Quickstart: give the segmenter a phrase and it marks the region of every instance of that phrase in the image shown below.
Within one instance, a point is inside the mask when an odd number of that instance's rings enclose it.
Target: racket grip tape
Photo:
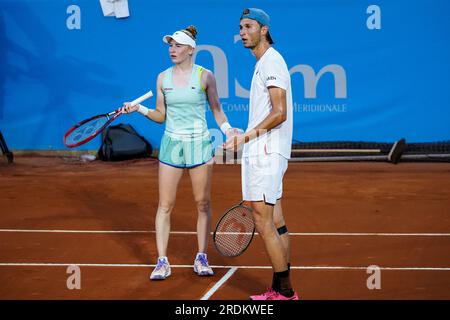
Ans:
[[[130,106],[134,106],[153,96],[153,94],[151,90],[149,91],[145,94],[140,97],[139,97],[131,102],[130,105]]]

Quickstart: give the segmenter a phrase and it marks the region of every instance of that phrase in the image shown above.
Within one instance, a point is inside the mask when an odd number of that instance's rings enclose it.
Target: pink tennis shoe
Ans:
[[[279,293],[275,291],[271,288],[269,288],[268,291],[262,294],[258,295],[254,295],[250,296],[250,299],[253,300],[299,300],[299,298],[296,292],[293,293],[295,294],[291,297],[286,297]]]

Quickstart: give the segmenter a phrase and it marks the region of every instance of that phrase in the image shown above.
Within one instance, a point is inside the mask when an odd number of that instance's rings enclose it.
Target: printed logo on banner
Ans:
[[[304,84],[304,99],[317,99],[317,87],[320,80],[324,74],[329,73],[333,76],[334,83],[334,95],[335,99],[347,99],[347,75],[343,66],[336,64],[327,65],[321,68],[317,73],[311,66],[304,64],[294,66],[290,70],[291,76],[298,72],[302,75]],[[347,103],[299,103],[295,101],[293,107],[295,112],[318,112],[322,113],[327,112],[336,112],[338,113],[347,112]],[[332,90],[333,88],[328,88]]]
[[[331,64],[323,66],[317,73],[310,65],[304,64],[301,64],[292,66],[289,71],[291,76],[297,73],[301,74],[304,80],[304,99],[317,99],[317,87],[319,82],[323,75],[329,73],[333,76],[334,82],[334,88],[329,88],[334,91],[334,97],[337,99],[347,99],[347,75],[343,66],[336,64]],[[193,58],[194,60],[199,53],[203,51],[209,52],[212,58],[214,74],[216,79],[219,98],[225,99],[230,97],[229,86],[229,76],[228,61],[226,55],[222,49],[216,46],[210,45],[198,45]],[[341,103],[313,104],[297,103],[295,100],[293,104],[294,111],[303,112],[347,112],[347,103]],[[222,101],[222,107],[225,112],[234,111],[248,111],[248,104],[233,104]],[[235,97],[248,99],[251,93],[239,83],[238,79],[234,78],[235,90]],[[240,35],[234,35],[234,43],[240,42]],[[274,80],[269,75],[270,80]]]

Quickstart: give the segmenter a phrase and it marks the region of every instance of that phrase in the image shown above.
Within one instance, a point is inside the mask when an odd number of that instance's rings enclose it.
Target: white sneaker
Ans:
[[[196,275],[203,276],[210,276],[214,275],[214,273],[212,269],[209,265],[208,263],[207,256],[205,253],[197,253],[197,255],[194,261],[194,272],[198,274]]]
[[[171,270],[169,262],[167,258],[168,257],[159,257],[155,268],[151,274],[150,277],[151,280],[163,280],[170,276],[171,274]]]

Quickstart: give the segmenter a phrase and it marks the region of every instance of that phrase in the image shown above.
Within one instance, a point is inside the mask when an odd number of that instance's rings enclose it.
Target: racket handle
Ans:
[[[130,105],[130,106],[134,106],[153,96],[153,94],[151,90],[150,91],[140,97],[139,97],[131,102]]]

